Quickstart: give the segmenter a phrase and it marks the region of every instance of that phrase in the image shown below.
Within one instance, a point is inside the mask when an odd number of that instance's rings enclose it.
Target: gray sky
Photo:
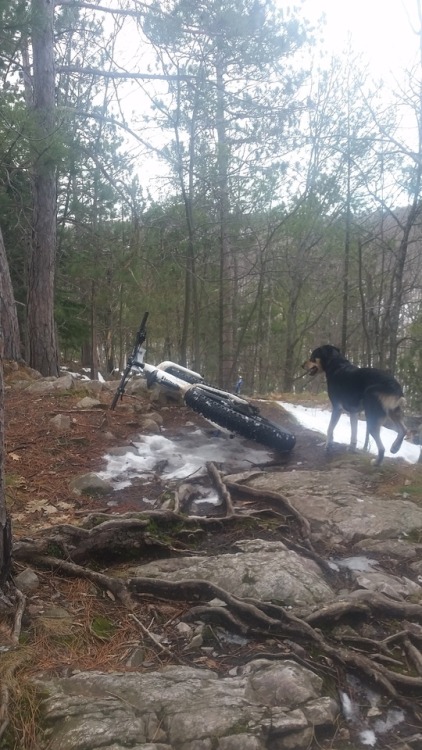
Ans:
[[[307,17],[314,19],[324,12],[326,16],[326,26],[324,32],[327,52],[340,53],[344,49],[350,33],[352,48],[357,52],[361,52],[368,60],[373,74],[376,78],[383,76],[388,78],[391,70],[396,76],[404,68],[414,61],[418,51],[418,39],[411,27],[412,21],[416,27],[417,17],[417,0],[304,0],[304,10]],[[284,0],[279,0],[280,5],[285,5]]]

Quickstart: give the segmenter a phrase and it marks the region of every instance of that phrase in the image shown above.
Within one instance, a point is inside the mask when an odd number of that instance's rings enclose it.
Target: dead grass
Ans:
[[[19,647],[0,656],[0,670],[8,695],[9,726],[0,742],[0,750],[44,750],[38,738],[40,723],[40,707],[43,697],[37,690],[34,679],[42,673],[44,677],[69,676],[76,670],[86,671],[121,672],[139,671],[139,666],[131,666],[130,658],[135,650],[141,649],[144,666],[156,669],[172,660],[142,630],[128,611],[122,610],[121,605],[99,592],[88,581],[59,579],[50,574],[42,576],[42,584],[38,595],[32,598],[32,606],[45,607],[47,612],[53,606],[65,608],[70,617],[60,618],[43,617],[42,611],[22,629]],[[144,601],[133,610],[137,618],[147,630],[162,633],[169,629],[174,634],[170,623],[183,612],[179,605],[163,604],[162,608],[155,602]]]
[[[155,661],[156,654],[151,642],[147,642],[144,636],[128,612],[122,609],[121,605],[94,589],[90,582],[78,579],[70,581],[58,579],[54,581],[56,606],[63,606],[69,614],[69,618],[44,618],[41,613],[34,622],[34,626],[26,635],[29,639],[34,656],[31,666],[27,668],[28,676],[37,674],[41,671],[52,675],[75,669],[81,670],[120,671],[130,670],[126,663],[134,648],[141,645],[145,651],[145,660]],[[152,623],[161,628],[163,619],[168,615],[161,612],[158,620],[156,608],[151,604],[146,604],[134,610],[137,616],[149,628]]]
[[[8,693],[8,707],[9,725],[3,737],[0,741],[0,748],[7,750],[42,750],[37,738],[39,724],[41,697],[34,684],[27,679],[27,664],[33,657],[32,649],[21,648],[16,652],[12,652],[1,657],[0,661],[2,673],[3,683]]]

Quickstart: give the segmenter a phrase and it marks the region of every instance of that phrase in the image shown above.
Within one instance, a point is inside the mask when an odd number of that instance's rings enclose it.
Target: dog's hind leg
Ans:
[[[377,393],[374,389],[370,388],[365,392],[363,403],[366,417],[367,427],[367,434],[372,436],[374,438],[378,451],[378,457],[371,462],[377,466],[381,465],[384,457],[385,451],[380,435],[380,429],[385,420],[387,413]]]
[[[391,453],[396,454],[399,450],[407,431],[405,426],[402,420],[402,414],[401,403],[395,409],[387,411],[391,420],[397,428],[398,433],[397,437],[394,441],[390,449]]]

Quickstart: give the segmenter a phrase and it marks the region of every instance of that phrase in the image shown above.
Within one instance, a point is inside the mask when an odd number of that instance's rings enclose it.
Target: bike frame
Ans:
[[[204,391],[210,394],[214,394],[226,399],[230,403],[246,406],[250,404],[248,401],[236,395],[218,388],[206,384],[200,374],[171,361],[165,361],[155,366],[149,364],[144,362],[140,363],[137,359],[137,365],[145,375],[147,382],[152,384],[155,382],[158,386],[168,390],[177,391],[183,395],[192,388],[198,386]],[[181,373],[199,378],[196,383],[187,382],[167,371],[170,369],[180,371]],[[144,353],[141,355],[144,356],[145,350],[139,351]]]
[[[146,323],[149,313],[145,313],[136,336],[135,344],[124,371],[121,380],[111,407],[113,409],[119,399],[123,397],[128,379],[133,371],[137,371],[146,378],[148,387],[157,384],[161,389],[180,393],[183,398],[191,388],[200,386],[201,390],[215,396],[225,399],[228,403],[241,408],[250,408],[249,402],[245,399],[226,391],[206,384],[201,374],[169,360],[164,361],[156,366],[144,362],[146,351],[143,345],[146,338]],[[189,382],[183,379],[184,375],[190,378]],[[180,373],[179,377],[173,373]]]
[[[145,379],[148,387],[156,385],[164,391],[178,393],[184,402],[191,410],[200,414],[210,423],[217,426],[232,436],[236,434],[264,445],[272,450],[282,453],[290,452],[295,444],[295,437],[262,416],[256,406],[240,396],[206,384],[200,374],[183,366],[168,360],[162,362],[156,366],[144,362],[146,352],[143,346],[146,339],[146,321],[149,313],[145,313],[135,339],[135,344],[112,401],[110,408],[113,410],[124,394],[127,381],[132,373],[136,371]]]

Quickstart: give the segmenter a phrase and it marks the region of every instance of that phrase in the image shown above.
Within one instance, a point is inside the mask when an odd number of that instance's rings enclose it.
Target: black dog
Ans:
[[[311,376],[323,371],[326,376],[328,395],[332,405],[332,413],[328,429],[326,446],[328,450],[333,443],[333,432],[343,410],[350,414],[351,436],[350,449],[355,450],[357,441],[357,433],[358,413],[363,409],[365,413],[367,426],[367,439],[364,444],[366,448],[371,434],[378,448],[378,457],[374,460],[375,466],[382,463],[385,451],[380,438],[380,428],[388,416],[396,427],[398,434],[390,449],[392,453],[398,453],[407,431],[402,421],[402,407],[404,403],[403,391],[397,380],[389,373],[379,369],[367,367],[360,368],[352,364],[343,356],[338,348],[330,345],[324,345],[315,349],[303,366]]]

